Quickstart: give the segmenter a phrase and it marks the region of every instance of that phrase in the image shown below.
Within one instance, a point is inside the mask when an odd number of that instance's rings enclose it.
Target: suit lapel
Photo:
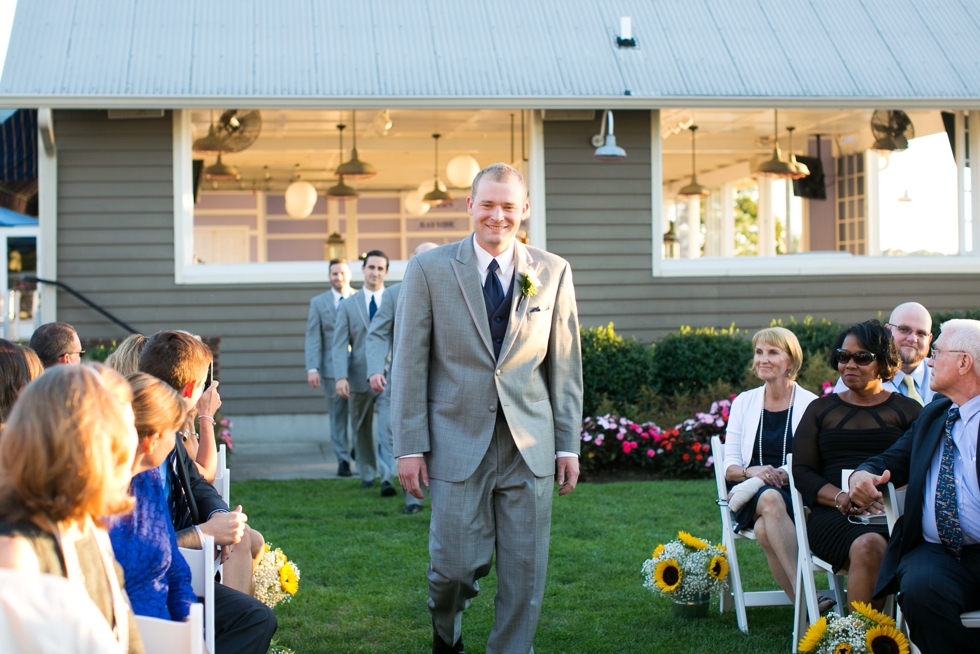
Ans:
[[[480,284],[480,274],[476,264],[473,240],[472,236],[459,243],[456,256],[451,262],[466,305],[471,317],[484,344],[492,357],[494,353],[491,341],[489,322],[486,318],[486,312],[482,288]]]
[[[370,322],[364,300],[365,295],[362,289],[348,299],[353,301],[356,297],[355,306],[358,312],[358,314],[361,318],[366,331],[367,330]]]
[[[520,328],[526,317],[530,303],[529,298],[523,298],[521,280],[526,274],[532,263],[530,256],[523,244],[515,242],[515,273],[512,281],[513,295],[510,316],[501,349],[501,355],[497,361],[503,362],[513,346]]]

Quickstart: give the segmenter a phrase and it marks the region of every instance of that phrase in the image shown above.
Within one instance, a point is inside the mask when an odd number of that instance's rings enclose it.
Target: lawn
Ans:
[[[537,654],[629,652],[787,652],[791,646],[792,608],[749,608],[750,635],[739,632],[733,611],[721,616],[713,610],[708,619],[677,622],[669,605],[641,587],[640,566],[658,543],[674,538],[679,528],[713,540],[719,537],[720,524],[712,480],[582,484],[569,496],[555,499],[549,572],[542,616],[534,645]],[[301,567],[300,591],[291,603],[276,608],[279,622],[278,642],[300,654],[354,652],[431,652],[431,626],[426,601],[428,510],[414,516],[403,516],[400,498],[379,498],[377,491],[363,491],[357,480],[249,481],[232,485],[233,502],[243,505],[251,523]],[[491,625],[496,577],[492,574],[481,582],[481,592],[463,618],[464,640],[468,654],[483,654]],[[775,588],[759,546],[745,542],[739,550],[743,579],[749,589]]]

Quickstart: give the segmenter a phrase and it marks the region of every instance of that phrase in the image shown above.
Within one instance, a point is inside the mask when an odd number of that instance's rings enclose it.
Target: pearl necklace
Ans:
[[[788,438],[788,433],[795,396],[796,385],[794,381],[791,391],[790,399],[787,411],[787,416],[785,428],[784,428],[781,466],[786,464],[786,454]],[[762,408],[760,412],[759,435],[759,464],[763,466],[763,429],[765,406],[765,385],[763,388],[763,397]]]

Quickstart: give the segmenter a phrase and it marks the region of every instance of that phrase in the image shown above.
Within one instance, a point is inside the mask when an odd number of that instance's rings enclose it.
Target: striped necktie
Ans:
[[[959,561],[961,557],[964,538],[958,515],[956,486],[954,475],[955,446],[952,436],[952,429],[959,416],[959,409],[953,406],[949,411],[945,424],[945,429],[935,501],[935,509],[938,535],[941,542],[948,552]]]

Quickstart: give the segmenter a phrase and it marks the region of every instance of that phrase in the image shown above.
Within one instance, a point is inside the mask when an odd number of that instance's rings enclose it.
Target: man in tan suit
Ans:
[[[569,264],[557,256],[516,242],[515,235],[528,210],[527,187],[519,171],[505,164],[494,164],[476,175],[467,204],[473,220],[474,235],[414,257],[408,264],[400,294],[411,301],[400,302],[396,313],[392,378],[393,432],[400,482],[415,497],[422,497],[420,482],[429,486],[432,512],[430,528],[429,605],[433,622],[433,652],[463,652],[460,616],[479,591],[478,580],[487,574],[496,553],[498,585],[495,619],[486,650],[490,654],[526,654],[531,653],[545,586],[555,472],[562,496],[572,491],[579,477],[578,455],[582,408],[582,369],[577,311]]]

